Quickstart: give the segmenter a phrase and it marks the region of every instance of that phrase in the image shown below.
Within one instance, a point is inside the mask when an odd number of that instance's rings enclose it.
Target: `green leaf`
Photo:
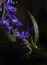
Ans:
[[[6,35],[11,42],[16,42],[16,36],[15,35],[11,35],[10,33],[4,31]]]
[[[0,31],[2,31],[2,34],[4,34],[5,38],[9,39],[7,40],[11,42],[16,42],[16,36],[14,35],[12,35],[5,30],[4,30],[1,26]]]
[[[33,15],[28,11],[28,13],[32,21],[34,28],[35,38],[34,43],[36,44],[39,37],[39,31],[37,23],[34,17],[35,16],[31,16]]]

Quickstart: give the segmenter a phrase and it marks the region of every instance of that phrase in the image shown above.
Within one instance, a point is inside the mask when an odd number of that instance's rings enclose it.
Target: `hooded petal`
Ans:
[[[20,33],[19,31],[15,33],[17,37],[21,39],[28,38],[29,36],[28,32],[23,31],[21,32]]]
[[[7,0],[8,5],[10,3],[12,3],[12,0]]]
[[[16,31],[16,36],[21,39],[24,39],[24,32],[22,32],[22,33],[18,31],[17,33]]]
[[[21,32],[20,38],[23,39],[25,38],[24,32],[25,31]]]
[[[12,18],[10,14],[7,12],[6,14],[6,18],[9,19],[11,19]]]
[[[4,25],[6,24],[6,21],[4,17],[2,17],[1,21],[3,26]]]
[[[17,24],[18,23],[18,19],[12,19],[12,23],[16,23]]]
[[[16,36],[19,37],[20,37],[20,32],[15,32]]]
[[[22,24],[23,23],[19,22],[15,25],[18,26],[22,26]]]
[[[6,30],[10,31],[12,29],[12,25],[11,27],[7,21],[6,24],[4,26]]]
[[[25,38],[28,38],[29,37],[29,33],[30,32],[26,31],[25,31],[24,35],[25,33]]]
[[[17,19],[12,19],[12,23],[15,24],[17,25],[15,26],[22,26],[22,23],[16,18]]]
[[[9,10],[11,12],[16,12],[17,10],[18,9],[12,6],[8,5],[6,6],[6,10]]]

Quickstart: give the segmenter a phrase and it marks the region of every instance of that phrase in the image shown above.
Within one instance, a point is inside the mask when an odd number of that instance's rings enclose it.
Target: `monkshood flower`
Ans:
[[[18,28],[22,27],[26,28],[24,26],[19,20],[13,13],[15,13],[17,10],[18,9],[14,7],[10,4],[13,4],[13,1],[11,0],[2,0],[4,1],[0,0],[1,1],[0,6],[0,11],[1,13],[3,9],[3,15],[4,16],[0,17],[0,26],[3,26],[6,31],[11,32],[12,30],[13,34],[15,34],[18,38],[23,39],[30,37],[29,36],[29,31],[25,30],[27,31],[23,30],[19,31],[20,30],[16,31],[15,32],[16,28],[20,29]],[[12,14],[9,13],[12,12]],[[14,33],[13,31],[14,29]],[[2,7],[2,5],[3,5],[3,6]]]
[[[10,5],[13,3],[12,0],[0,0],[0,11],[2,11],[2,6],[1,8],[2,4],[5,4],[5,10],[7,11],[16,12],[17,10],[18,9]]]
[[[24,31],[18,32],[20,31],[16,32],[15,31],[16,36],[20,38],[20,39],[24,39],[29,37],[29,32],[28,31]]]

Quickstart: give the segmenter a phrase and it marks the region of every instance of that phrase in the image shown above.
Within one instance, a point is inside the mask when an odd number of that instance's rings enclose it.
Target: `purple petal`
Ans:
[[[8,22],[5,24],[5,29],[9,31],[10,30],[12,29],[12,25],[11,27]]]
[[[16,19],[16,16],[15,15],[11,16],[15,19]]]
[[[12,26],[9,26],[8,29],[9,31],[12,30]]]
[[[0,8],[0,12],[2,12],[2,8]]]
[[[22,26],[22,24],[23,23],[19,22],[15,25],[18,26]]]
[[[9,23],[7,22],[6,21],[5,28],[8,28],[9,27]]]
[[[25,38],[24,34],[24,30],[23,32],[21,32],[20,38],[23,39]]]
[[[7,5],[6,8],[8,10],[12,12],[16,12],[17,10],[18,9],[12,6]]]
[[[23,40],[24,39],[29,37],[29,33],[27,32],[23,32],[25,31],[19,32],[20,31],[16,32],[15,31],[16,36],[21,39]]]
[[[16,36],[19,37],[20,37],[20,32],[16,32]]]
[[[11,17],[12,16],[8,13],[6,13],[6,17],[10,19]]]
[[[12,3],[12,0],[7,0],[8,5],[10,3]]]
[[[18,23],[18,19],[12,19],[13,24],[14,23]]]
[[[22,26],[22,25],[21,21],[20,23],[18,19],[12,19],[12,23],[16,24],[16,26]]]
[[[22,32],[17,32],[15,33],[18,38],[23,39],[24,39],[24,32],[20,33]]]
[[[2,22],[3,25],[7,23],[6,22],[4,19]]]
[[[1,21],[3,25],[5,25],[7,21],[6,21],[4,17],[3,16]]]
[[[5,26],[9,26],[9,24],[10,23],[6,22]]]
[[[27,31],[25,31],[25,38],[28,38],[29,36],[29,32]]]
[[[2,25],[2,21],[0,21],[0,25]]]

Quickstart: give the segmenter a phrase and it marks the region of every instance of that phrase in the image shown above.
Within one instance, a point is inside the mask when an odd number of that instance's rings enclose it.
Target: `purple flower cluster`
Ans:
[[[14,14],[9,14],[11,13],[9,12],[14,13],[17,11],[17,8],[14,7],[10,4],[13,4],[13,1],[11,0],[2,0],[4,1],[1,0],[0,3],[1,1],[0,6],[0,11],[1,13],[3,9],[2,8],[2,4],[6,5],[5,6],[4,8],[5,12],[4,13],[3,12],[4,16],[0,17],[0,26],[1,24],[4,28],[6,30],[10,32],[13,31],[13,28],[15,31],[16,27],[19,28],[17,27],[21,28],[20,27],[24,26],[18,19]],[[26,30],[25,30],[21,31],[23,30],[19,31],[20,30],[14,32],[16,36],[20,38],[21,39],[28,38],[29,36],[29,32]],[[14,28],[15,25],[15,29]]]

